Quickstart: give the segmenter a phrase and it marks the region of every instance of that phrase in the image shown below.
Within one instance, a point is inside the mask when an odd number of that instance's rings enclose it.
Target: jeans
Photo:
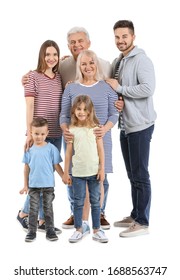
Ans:
[[[101,213],[104,214],[105,214],[105,209],[107,201],[108,192],[109,188],[109,183],[107,179],[107,174],[105,174],[105,179],[103,183],[104,189],[104,197],[101,209]],[[70,206],[71,214],[75,213],[74,212],[74,201],[73,186],[69,187],[68,185],[67,188],[68,199],[70,203]]]
[[[84,202],[86,195],[86,183],[88,186],[89,194],[91,206],[92,224],[93,229],[99,229],[100,227],[100,183],[97,179],[97,175],[92,175],[94,176],[84,177],[72,177],[73,186],[74,202],[74,220],[75,228],[81,228],[82,226],[82,218]]]
[[[149,226],[149,219],[151,200],[151,186],[149,173],[148,169],[150,148],[150,144],[152,136],[154,129],[154,124],[152,126],[144,130],[131,133],[127,134],[122,130],[120,134],[120,140],[121,148],[123,156],[128,177],[130,181],[131,187],[131,192],[132,202],[133,208],[131,212],[131,217],[137,222],[142,225]]]
[[[62,141],[62,137],[56,138],[48,138],[47,136],[46,141],[46,142],[50,142],[50,143],[55,145],[59,151],[60,153],[61,149]],[[26,199],[23,207],[22,210],[23,213],[29,214],[30,200],[29,193],[26,197]],[[39,204],[40,202],[39,213],[39,218],[40,220],[44,220],[44,216],[43,205],[42,193],[40,193],[40,199]]]
[[[54,194],[54,188],[52,187],[48,188],[30,188],[29,191],[30,201],[29,220],[29,230],[35,232],[36,232],[37,228],[37,223],[39,207],[40,195],[42,192],[43,203],[43,207],[45,219],[46,231],[51,228],[54,228],[54,222],[53,207],[52,203],[54,199],[55,195]]]

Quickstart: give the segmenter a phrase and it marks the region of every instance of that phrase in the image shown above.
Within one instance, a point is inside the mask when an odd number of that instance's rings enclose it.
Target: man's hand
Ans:
[[[23,75],[21,81],[22,85],[25,86],[29,81],[29,73],[32,71],[30,70],[27,74]]]

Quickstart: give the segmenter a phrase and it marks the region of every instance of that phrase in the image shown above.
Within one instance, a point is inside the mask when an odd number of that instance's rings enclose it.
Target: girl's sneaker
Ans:
[[[72,243],[76,243],[82,239],[83,235],[81,232],[76,230],[73,234],[69,239],[69,242]]]
[[[101,243],[107,243],[108,241],[108,239],[105,235],[104,231],[102,231],[101,229],[99,230],[95,233],[94,233],[92,237],[93,239],[93,240],[97,241]]]

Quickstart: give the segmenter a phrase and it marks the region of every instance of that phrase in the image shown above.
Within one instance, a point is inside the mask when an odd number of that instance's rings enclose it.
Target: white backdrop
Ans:
[[[88,279],[118,279],[124,275],[108,275],[110,267],[144,267],[148,266],[161,267],[168,266],[167,272],[163,275],[155,274],[147,276],[132,275],[124,277],[130,279],[177,279],[178,271],[178,258],[174,256],[175,252],[179,252],[179,158],[179,138],[178,134],[179,126],[178,117],[179,105],[179,64],[180,60],[178,47],[179,27],[177,1],[150,1],[136,0],[122,1],[118,0],[104,1],[86,1],[80,0],[74,1],[42,0],[20,1],[6,0],[0,4],[1,15],[0,19],[1,39],[0,47],[1,61],[1,111],[1,143],[0,147],[1,165],[1,209],[0,234],[1,276],[2,280],[41,279],[61,279],[65,280]],[[21,82],[21,76],[31,69],[36,68],[39,49],[41,44],[48,39],[54,40],[59,44],[62,56],[69,53],[66,37],[67,31],[74,26],[84,26],[89,32],[92,43],[91,48],[101,57],[111,62],[119,53],[114,43],[113,26],[118,19],[129,19],[134,22],[136,35],[136,44],[145,50],[148,55],[153,61],[155,67],[157,83],[154,99],[155,106],[158,116],[152,141],[150,163],[150,170],[152,185],[152,204],[150,222],[150,235],[126,239],[119,238],[120,228],[113,228],[113,222],[128,215],[131,209],[130,188],[126,175],[119,145],[119,132],[116,126],[113,130],[113,156],[114,174],[109,175],[110,188],[106,210],[107,218],[111,224],[111,229],[105,233],[109,238],[109,244],[98,244],[92,240],[91,234],[77,244],[71,244],[67,241],[73,231],[64,229],[57,242],[48,242],[43,233],[38,233],[36,241],[31,244],[24,243],[25,234],[16,220],[17,213],[24,203],[25,196],[20,196],[18,192],[23,185],[23,164],[21,163],[25,138],[25,104]],[[55,268],[65,270],[70,266],[75,269],[99,269],[98,275],[91,275],[82,276],[74,275],[48,276],[38,275],[28,272],[29,276],[15,275],[14,270],[20,267],[24,269],[36,268],[40,269]],[[55,224],[58,228],[67,219],[70,213],[66,192],[66,188],[56,175],[56,198],[54,202]]]

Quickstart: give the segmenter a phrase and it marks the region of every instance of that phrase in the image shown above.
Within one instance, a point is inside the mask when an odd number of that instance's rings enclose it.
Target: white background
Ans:
[[[1,264],[0,275],[2,280],[27,279],[61,279],[65,280],[88,279],[150,279],[176,279],[179,274],[178,262],[179,245],[179,156],[179,82],[179,17],[177,1],[154,1],[135,0],[123,1],[118,0],[104,1],[83,1],[33,0],[29,1],[21,0],[14,1],[6,0],[0,4],[1,15],[0,20],[1,40],[0,47],[1,69],[0,103],[1,143],[0,147],[1,169],[1,188],[0,205],[1,209],[0,232],[0,246]],[[150,222],[150,235],[127,239],[119,238],[120,228],[113,228],[113,222],[128,215],[131,209],[130,188],[123,162],[119,144],[119,132],[116,126],[113,130],[113,156],[114,174],[109,175],[110,187],[106,212],[108,220],[111,224],[111,229],[105,232],[109,239],[109,244],[100,244],[92,241],[91,234],[77,244],[69,244],[68,239],[74,230],[63,230],[57,242],[50,242],[46,240],[44,234],[38,232],[36,241],[30,244],[24,242],[25,234],[16,220],[17,213],[25,201],[25,196],[20,196],[18,192],[23,185],[23,164],[21,163],[25,138],[25,104],[21,82],[21,76],[30,70],[36,68],[40,45],[47,39],[55,40],[59,44],[62,56],[69,53],[66,37],[67,31],[74,26],[84,26],[89,32],[92,43],[91,48],[98,56],[111,61],[120,54],[114,43],[113,28],[114,23],[120,19],[129,19],[134,22],[136,35],[136,44],[144,49],[153,62],[155,67],[157,83],[154,99],[155,108],[158,116],[151,145],[150,170],[152,185],[152,202]],[[96,268],[100,270],[98,276],[21,276],[14,276],[14,270],[20,266],[26,270],[33,267],[44,268],[57,268],[65,269],[71,266],[76,269]],[[167,266],[168,270],[164,276],[156,274],[152,276],[124,276],[118,275],[108,276],[108,270],[111,265],[112,268],[124,266],[136,267],[153,266],[157,267]],[[56,176],[56,198],[54,202],[55,222],[56,227],[60,227],[70,214],[65,185],[62,184],[60,179]]]

